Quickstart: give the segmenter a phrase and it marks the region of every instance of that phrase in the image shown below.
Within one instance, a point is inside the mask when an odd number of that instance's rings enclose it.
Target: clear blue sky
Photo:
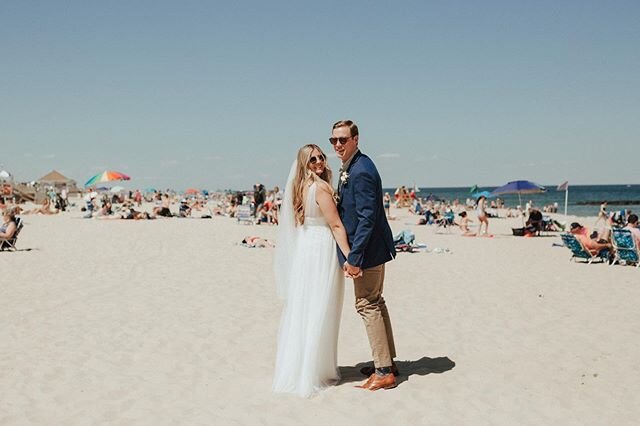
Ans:
[[[313,142],[332,152],[327,139],[334,120],[353,118],[361,128],[360,148],[377,162],[385,186],[417,184],[422,187],[496,185],[521,177],[549,185],[567,180],[576,184],[611,183],[640,183],[640,1],[401,1],[397,2],[205,1],[19,1],[3,1],[0,10],[0,167],[12,171],[18,180],[34,180],[54,168],[83,184],[91,175],[108,168],[132,175],[129,187],[158,187],[249,188],[256,182],[282,185],[298,146]],[[329,163],[337,170],[339,163],[334,156]]]

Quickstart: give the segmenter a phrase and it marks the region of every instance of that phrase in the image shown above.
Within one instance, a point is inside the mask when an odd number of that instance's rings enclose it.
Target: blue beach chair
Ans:
[[[586,260],[584,261],[589,264],[596,260],[600,260],[601,262],[605,262],[608,258],[609,254],[609,250],[601,250],[598,254],[592,255],[574,235],[570,233],[562,233],[561,237],[564,244],[571,252],[572,256],[569,260],[573,260],[577,258]]]
[[[627,264],[635,264],[637,268],[640,264],[640,254],[639,249],[630,230],[622,228],[612,228],[612,241],[615,251],[615,256],[610,265],[623,261]]]

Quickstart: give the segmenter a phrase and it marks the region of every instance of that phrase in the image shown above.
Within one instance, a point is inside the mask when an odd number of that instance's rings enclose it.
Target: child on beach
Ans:
[[[471,231],[469,227],[469,223],[472,223],[471,219],[468,217],[467,212],[463,211],[463,212],[459,213],[460,218],[461,218],[458,224],[456,224],[460,227],[463,236],[475,236],[476,234]]]

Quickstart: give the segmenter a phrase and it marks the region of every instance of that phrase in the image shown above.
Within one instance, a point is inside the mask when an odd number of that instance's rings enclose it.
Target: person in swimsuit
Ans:
[[[488,232],[488,228],[489,224],[488,217],[486,211],[486,196],[480,196],[477,201],[476,210],[477,216],[479,221],[478,236],[489,236]],[[481,230],[484,223],[485,228],[484,232]]]

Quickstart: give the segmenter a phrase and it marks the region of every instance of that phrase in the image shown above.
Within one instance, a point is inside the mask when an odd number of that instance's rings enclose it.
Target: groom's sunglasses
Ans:
[[[351,137],[330,137],[329,140],[332,145],[336,145],[336,143],[340,142],[340,145],[345,145],[347,141],[353,137],[354,136],[349,136]]]
[[[324,162],[325,160],[325,156],[321,154],[319,155],[310,157],[310,164],[315,164],[321,161]]]

